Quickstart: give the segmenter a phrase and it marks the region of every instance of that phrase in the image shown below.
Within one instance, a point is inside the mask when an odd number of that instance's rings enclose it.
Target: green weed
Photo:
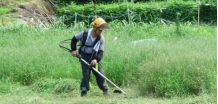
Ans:
[[[107,77],[119,85],[123,86],[128,85],[139,85],[142,95],[152,92],[158,96],[168,96],[188,94],[198,94],[204,92],[209,92],[213,91],[215,85],[216,49],[216,42],[215,35],[216,31],[215,26],[203,25],[197,27],[190,23],[180,24],[180,33],[185,35],[179,36],[177,33],[175,24],[168,25],[156,24],[141,24],[122,22],[111,22],[110,25],[112,28],[104,33],[106,41],[105,51],[103,61],[103,66]],[[53,80],[64,79],[68,79],[81,80],[82,75],[80,63],[77,59],[72,57],[70,53],[64,51],[58,47],[58,43],[62,40],[70,38],[78,32],[86,29],[85,24],[81,23],[68,28],[64,27],[63,24],[56,24],[46,29],[36,27],[17,25],[0,27],[0,58],[0,79],[8,79],[12,81],[19,82],[24,85],[31,85],[38,82],[42,78],[55,79]],[[66,92],[71,91],[71,85],[67,80],[66,84],[61,84],[56,86],[56,92]],[[95,83],[95,80],[91,80],[91,83]]]

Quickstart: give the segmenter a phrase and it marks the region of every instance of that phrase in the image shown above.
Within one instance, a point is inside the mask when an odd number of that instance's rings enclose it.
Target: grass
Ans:
[[[216,89],[215,83],[216,79],[216,34],[216,26],[202,25],[199,27],[189,23],[180,24],[179,35],[175,25],[149,24],[140,24],[121,22],[110,22],[112,29],[105,32],[106,42],[105,52],[103,60],[104,67],[107,77],[122,87],[130,93],[136,98],[128,100],[122,98],[119,102],[119,96],[110,98],[107,102],[112,103],[133,103],[135,102],[142,103],[147,100],[151,103],[174,103],[180,101],[183,103],[198,102],[202,104],[206,102],[211,103],[215,102],[215,97],[209,97]],[[101,95],[92,76],[91,81],[92,89],[90,94],[92,98],[87,98],[87,100],[79,101],[83,98],[77,98],[78,96],[79,83],[82,76],[79,62],[68,53],[58,47],[58,43],[62,40],[70,38],[78,32],[86,28],[82,22],[71,27],[67,28],[61,24],[55,24],[46,29],[39,27],[34,27],[21,25],[17,25],[0,27],[0,58],[0,75],[2,81],[11,82],[7,85],[0,87],[0,91],[3,94],[0,99],[8,99],[3,101],[10,101],[14,99],[21,103],[26,100],[24,96],[28,96],[28,98],[34,98],[29,102],[44,103],[51,103],[60,99],[67,100],[59,103],[68,103],[72,101],[83,102],[91,102],[95,103],[98,99],[102,99],[99,103],[105,99]],[[18,83],[22,91],[26,89],[30,91],[30,95],[22,93],[20,95],[12,88],[5,86],[10,86],[10,83]],[[165,99],[153,98],[154,97],[171,97],[171,99],[163,98]],[[153,96],[144,97],[151,94]],[[24,88],[23,85],[29,85]],[[67,97],[62,97],[62,95]]]
[[[110,93],[110,97],[104,97],[101,93],[99,89],[97,89],[97,87],[92,89],[86,98],[81,98],[79,94],[79,88],[73,90],[73,91],[66,93],[37,92],[33,90],[31,86],[22,86],[16,83],[13,83],[3,82],[4,84],[8,83],[7,84],[9,88],[13,87],[12,88],[9,93],[0,94],[0,103],[3,104],[33,104],[31,103],[39,104],[52,104],[56,103],[61,104],[71,103],[76,104],[83,104],[87,103],[92,104],[160,104],[158,103],[165,104],[188,104],[192,103],[203,104],[214,104],[216,101],[216,96],[213,94],[203,94],[196,96],[191,96],[191,95],[184,97],[173,97],[169,99],[170,98],[156,98],[149,96],[138,96],[133,90],[128,88],[124,88],[125,91],[128,91],[129,95],[129,96],[126,97],[122,95]],[[53,81],[56,82],[58,81]]]
[[[11,10],[7,8],[2,8],[1,6],[0,11],[0,15],[2,15],[7,13]]]
[[[203,92],[212,91],[216,88],[215,84],[216,80],[216,52],[214,52],[214,48],[216,47],[215,38],[209,38],[196,37],[192,38],[182,38],[173,43],[169,42],[166,44],[160,44],[152,47],[148,53],[148,54],[152,54],[157,57],[157,58],[152,57],[148,59],[145,59],[143,63],[138,68],[142,70],[139,72],[144,74],[138,76],[146,75],[146,77],[141,77],[140,82],[142,88],[143,85],[142,92],[143,94],[146,90],[149,93],[155,94],[158,96],[171,96],[187,94],[198,94]],[[156,52],[152,53],[150,51]]]
[[[70,103],[77,104],[83,104],[87,103],[92,104],[161,104],[188,104],[192,103],[203,104],[214,104],[216,101],[216,96],[212,94],[204,94],[197,96],[176,97],[170,98],[161,98],[147,97],[137,96],[125,97],[122,95],[116,94],[112,94],[112,92],[110,97],[103,97],[99,90],[93,88],[86,98],[83,98],[79,97],[79,93],[78,89],[66,94],[67,93],[62,94],[46,93],[40,93],[33,91],[30,87],[24,86],[17,86],[15,90],[14,88],[11,93],[0,95],[0,103],[5,104],[33,104],[31,103],[40,104],[52,104],[56,103],[61,104],[66,104]],[[124,89],[129,92],[131,92],[127,89]]]
[[[15,5],[19,5],[18,4],[31,1],[32,0],[0,0],[0,6],[3,7],[12,9],[17,6]]]

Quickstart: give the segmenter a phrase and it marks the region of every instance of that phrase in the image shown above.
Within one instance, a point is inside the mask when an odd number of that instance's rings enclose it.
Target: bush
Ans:
[[[55,3],[60,4],[68,4],[72,2],[76,3],[81,4],[89,3],[93,1],[96,1],[96,3],[115,3],[120,2],[118,3],[125,2],[131,2],[132,1],[136,3],[137,2],[152,2],[167,1],[176,1],[174,0],[53,0]],[[206,3],[216,3],[216,0],[201,0],[201,2]],[[179,1],[196,1],[194,0],[176,0]]]
[[[179,21],[183,22],[186,21],[195,22],[197,19],[197,6],[195,2],[169,2],[171,3],[163,2],[156,2],[154,3],[139,3],[133,4],[129,3],[113,4],[102,4],[96,5],[96,15],[97,15],[104,18],[108,21],[119,20],[123,20],[137,22],[144,22],[148,23],[153,22],[160,22],[162,18],[162,20],[173,21],[175,22],[178,15],[175,14],[180,14],[179,17]],[[77,5],[73,3],[72,4],[62,8],[58,8],[56,11],[58,15],[59,16],[63,16],[65,19],[65,23],[70,24],[74,22],[77,22],[82,21],[88,23],[90,23],[95,16],[94,10],[92,4],[78,5]],[[200,10],[201,10],[200,21],[203,22],[216,23],[216,5],[210,5],[202,4]]]
[[[217,18],[217,15],[213,15],[217,13],[217,9],[214,9],[218,6],[214,5],[201,5],[200,12],[200,20],[204,22],[210,22],[215,23],[218,21],[214,18]]]

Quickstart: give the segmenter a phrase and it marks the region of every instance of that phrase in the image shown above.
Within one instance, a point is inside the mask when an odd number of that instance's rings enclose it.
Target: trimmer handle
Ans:
[[[81,59],[81,55],[78,55],[74,57],[77,57],[75,58]]]

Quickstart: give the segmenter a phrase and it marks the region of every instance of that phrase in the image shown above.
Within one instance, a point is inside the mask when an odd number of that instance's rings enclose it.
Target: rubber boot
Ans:
[[[87,91],[81,91],[81,97],[87,96]]]

